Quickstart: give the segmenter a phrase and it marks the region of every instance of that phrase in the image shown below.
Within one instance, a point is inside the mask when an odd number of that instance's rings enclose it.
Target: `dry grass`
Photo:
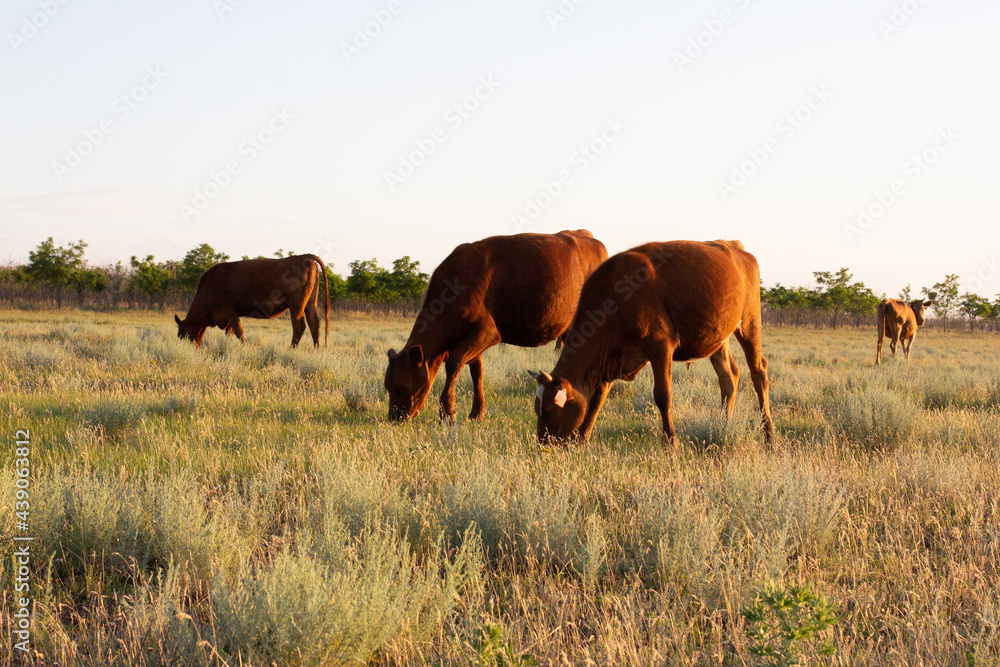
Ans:
[[[382,382],[386,349],[403,343],[409,322],[358,317],[332,322],[328,350],[288,350],[287,322],[247,322],[248,344],[240,345],[213,329],[198,352],[176,340],[170,318],[157,313],[0,312],[0,402],[9,427],[32,429],[33,658],[12,651],[12,543],[2,541],[0,663],[50,665],[326,665],[330,664],[469,665],[759,664],[748,649],[742,609],[764,586],[808,584],[836,604],[839,619],[829,636],[837,650],[830,665],[1000,664],[1000,337],[932,332],[919,336],[910,365],[891,362],[874,369],[874,332],[779,329],[766,331],[778,441],[768,446],[760,438],[755,399],[744,371],[735,420],[720,419],[716,381],[707,362],[675,371],[675,422],[684,445],[676,452],[661,449],[648,374],[614,389],[588,445],[546,452],[534,444],[529,368],[552,368],[553,349],[498,348],[486,353],[487,422],[440,425],[434,398],[415,424],[389,426]],[[14,533],[12,454],[0,479],[0,535]],[[458,388],[459,413],[471,403],[467,375]]]

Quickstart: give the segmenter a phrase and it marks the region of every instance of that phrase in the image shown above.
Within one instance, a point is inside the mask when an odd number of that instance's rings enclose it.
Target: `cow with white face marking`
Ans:
[[[730,417],[734,409],[739,371],[729,349],[729,337],[734,334],[744,351],[761,408],[765,437],[772,438],[767,362],[761,350],[762,342],[758,264],[739,241],[649,243],[615,255],[602,264],[584,284],[576,314],[553,372],[530,372],[538,384],[534,400],[538,439],[543,445],[550,440],[587,439],[614,380],[633,380],[648,362],[652,365],[654,386],[653,399],[661,415],[664,441],[678,444],[670,412],[672,363],[709,357],[718,376],[723,408]]]

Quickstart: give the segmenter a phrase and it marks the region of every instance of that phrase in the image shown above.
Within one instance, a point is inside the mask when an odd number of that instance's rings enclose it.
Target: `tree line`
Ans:
[[[0,303],[17,306],[61,306],[67,303],[80,306],[185,308],[195,292],[200,276],[213,265],[230,260],[230,256],[204,243],[192,248],[181,259],[158,261],[152,254],[141,259],[133,254],[128,264],[118,263],[106,266],[95,266],[87,262],[84,256],[87,244],[82,240],[58,247],[51,236],[31,251],[26,264],[0,268]],[[347,307],[386,309],[415,309],[427,286],[428,274],[421,272],[419,262],[405,256],[392,262],[391,268],[384,268],[374,259],[349,262],[350,273],[345,277],[333,272],[331,264],[326,267],[331,303]],[[279,248],[272,256],[280,258],[295,255]]]
[[[186,308],[203,272],[217,263],[230,260],[229,255],[203,243],[188,251],[181,259],[159,261],[151,254],[142,259],[133,255],[127,265],[93,266],[84,257],[87,244],[82,240],[58,247],[51,236],[30,252],[27,264],[0,268],[0,304],[24,307],[72,304],[80,306]],[[814,287],[761,286],[761,299],[765,321],[774,324],[804,326],[873,326],[876,308],[885,295],[877,295],[845,267],[835,272],[814,271]],[[426,289],[429,275],[420,271],[420,263],[407,256],[394,260],[390,268],[381,267],[375,259],[351,261],[347,277],[334,273],[330,265],[326,266],[331,302],[342,309],[414,310]],[[952,323],[1000,331],[1000,294],[994,300],[972,293],[960,294],[958,275],[948,273],[943,280],[920,290],[921,298],[935,301],[931,308],[936,321],[946,329]],[[915,299],[908,284],[897,297],[907,302]],[[279,249],[272,256],[285,258],[296,253]]]
[[[869,326],[873,324],[877,306],[885,296],[876,294],[861,281],[855,281],[848,268],[844,267],[835,272],[823,271],[814,272],[815,287],[786,287],[779,283],[769,289],[761,285],[761,300],[765,320],[774,324],[805,326]],[[959,322],[974,332],[978,323],[981,328],[993,331],[1000,331],[1000,293],[992,300],[974,293],[960,294],[958,274],[947,274],[944,279],[920,290],[919,297],[934,303],[931,307],[935,320],[946,330],[952,324]],[[907,284],[895,298],[908,302],[915,300],[911,286]]]

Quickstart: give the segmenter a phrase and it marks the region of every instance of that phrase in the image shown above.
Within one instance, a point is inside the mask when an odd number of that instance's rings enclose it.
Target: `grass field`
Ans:
[[[813,665],[1000,665],[1000,336],[920,331],[909,365],[896,360],[874,369],[875,331],[783,329],[765,330],[777,441],[765,445],[744,359],[736,416],[722,421],[716,379],[708,362],[675,368],[674,416],[682,447],[663,449],[648,369],[633,384],[616,384],[588,444],[541,452],[534,440],[533,383],[524,369],[552,369],[554,349],[493,348],[484,357],[488,415],[484,423],[439,424],[436,393],[414,424],[389,425],[382,381],[388,347],[403,345],[408,321],[355,318],[331,322],[329,349],[291,349],[288,320],[246,322],[246,346],[211,329],[201,350],[178,340],[170,314],[0,311],[0,403],[6,422],[0,491],[2,664],[77,665],[627,665],[778,664],[797,655]],[[778,603],[754,626],[743,611],[765,592],[793,592],[804,586],[832,604],[837,621],[824,630],[800,618],[793,639],[780,640]],[[30,659],[14,649],[15,534],[30,535],[33,608]],[[30,515],[26,534],[15,529],[15,429],[31,429]],[[469,413],[471,393],[466,372],[458,390],[459,416]]]

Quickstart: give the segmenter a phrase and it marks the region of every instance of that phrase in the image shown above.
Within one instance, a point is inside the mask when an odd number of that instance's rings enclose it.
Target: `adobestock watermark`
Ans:
[[[728,179],[716,181],[716,188],[723,202],[727,202],[736,192],[747,184],[782,146],[793,138],[834,95],[822,84],[811,88],[804,102],[785,114],[774,123],[775,134],[767,138],[759,145],[746,150],[746,157],[732,167]]]
[[[552,178],[544,180],[535,192],[527,197],[521,210],[511,215],[511,220],[515,228],[519,233],[528,225],[533,223],[564,194],[566,190],[576,182],[577,175],[583,173],[615,143],[629,126],[617,116],[605,120],[600,130],[594,137],[578,146],[571,156],[568,165],[554,174]]]
[[[201,186],[195,188],[190,201],[179,204],[179,212],[184,222],[188,223],[203,212],[226,189],[230,186],[234,178],[240,174],[246,166],[252,162],[275,141],[277,137],[287,129],[295,116],[284,107],[274,109],[271,116],[263,126],[240,143],[236,150],[236,156],[226,162],[221,169],[210,171],[207,181]]]
[[[843,228],[849,242],[853,243],[873,227],[878,220],[882,219],[908,189],[908,184],[917,182],[947,152],[954,146],[960,136],[952,126],[939,128],[931,144],[906,159],[901,168],[899,176],[893,179],[883,188],[876,188],[871,199],[868,203],[858,207],[853,221],[844,224]]]
[[[553,31],[557,30],[560,25],[568,21],[578,10],[582,5],[586,4],[588,0],[562,0],[553,8],[546,10],[545,17],[550,26]]]
[[[892,35],[908,25],[915,15],[927,4],[928,0],[905,0],[893,4],[890,13],[885,17],[879,20],[876,25],[884,41],[888,41]]]
[[[429,300],[425,297],[424,305],[421,309],[414,326],[414,333],[422,333],[440,316],[444,313],[448,305],[454,302],[469,288],[469,284],[463,284],[457,281],[453,282],[449,279],[445,279],[440,293],[434,298]]]
[[[619,309],[621,305],[629,301],[642,287],[656,276],[656,271],[672,259],[674,253],[658,248],[650,253],[651,266],[641,265],[637,267],[629,274],[617,280],[613,287],[616,297],[606,298],[597,309],[584,311],[582,318],[578,315],[574,320],[574,325],[569,332],[564,342],[564,353],[570,355],[579,350],[587,340],[593,336]]]
[[[110,115],[104,117],[93,126],[82,131],[83,138],[74,144],[67,145],[63,159],[52,163],[53,171],[60,183],[70,174],[83,164],[84,160],[94,152],[116,128],[132,114],[167,77],[168,73],[158,66],[150,66],[145,69],[144,75],[139,83],[117,97],[110,106]]]
[[[244,4],[245,0],[213,0],[212,7],[215,12],[218,19],[223,20],[230,14],[234,12],[238,8]]]
[[[14,461],[15,491],[13,504],[15,532],[12,538],[15,546],[12,557],[13,567],[12,625],[15,642],[13,648],[27,655],[30,651],[31,611],[30,585],[31,543],[35,537],[27,535],[29,529],[31,473],[31,437],[29,429],[19,429],[14,434]]]
[[[493,74],[480,76],[476,86],[471,93],[447,109],[441,116],[445,126],[437,126],[425,136],[415,139],[413,149],[399,154],[396,169],[384,172],[385,182],[392,193],[415,173],[449,138],[449,133],[453,133],[463,126],[481,106],[484,102],[493,96],[501,84],[495,79]]]
[[[8,40],[15,55],[24,46],[38,35],[61,11],[63,7],[69,4],[72,0],[38,0],[37,4],[38,10],[28,15],[22,17],[19,28],[8,32]]]
[[[979,293],[985,286],[994,281],[1000,274],[1000,257],[995,253],[988,257],[983,257],[977,270],[974,277],[966,280],[966,292]]]
[[[371,19],[356,27],[350,41],[341,41],[340,49],[347,63],[351,64],[354,58],[359,55],[372,44],[403,10],[405,4],[400,0],[390,0],[383,8],[370,12]]]
[[[689,37],[685,45],[673,53],[674,63],[680,73],[693,64],[722,37],[729,27],[737,21],[742,12],[750,8],[752,0],[732,0],[735,10],[728,7],[721,10],[717,16],[703,20],[701,28],[693,35]]]
[[[332,236],[326,235],[325,237],[317,238],[312,254],[320,256],[327,255],[340,248],[340,244],[336,242]]]

